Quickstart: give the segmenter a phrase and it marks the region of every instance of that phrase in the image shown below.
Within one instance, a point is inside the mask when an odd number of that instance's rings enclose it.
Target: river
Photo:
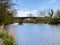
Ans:
[[[14,28],[12,33],[14,33],[14,35],[17,45],[60,45],[60,25],[56,25],[42,24],[28,24],[24,23],[23,25],[13,24],[7,26],[8,28],[6,29],[9,29]]]

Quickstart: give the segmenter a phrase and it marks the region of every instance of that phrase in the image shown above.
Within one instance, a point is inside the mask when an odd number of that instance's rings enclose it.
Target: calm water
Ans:
[[[56,25],[42,24],[22,24],[24,25],[12,25],[11,28],[13,26],[14,28],[14,36],[16,40],[17,44],[18,45],[60,45],[60,25]]]

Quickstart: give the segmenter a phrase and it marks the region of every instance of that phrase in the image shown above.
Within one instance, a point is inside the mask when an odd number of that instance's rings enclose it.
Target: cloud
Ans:
[[[56,2],[56,0],[50,0],[51,5],[52,4]]]
[[[30,14],[36,15],[37,10],[28,11],[22,10],[18,11],[18,12],[16,16],[19,17],[27,17],[28,15],[28,14],[32,13]]]

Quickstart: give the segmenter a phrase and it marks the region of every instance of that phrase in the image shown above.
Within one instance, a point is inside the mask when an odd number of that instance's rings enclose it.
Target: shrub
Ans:
[[[60,22],[59,18],[52,18],[51,21],[50,19],[48,23],[51,24],[59,24]]]

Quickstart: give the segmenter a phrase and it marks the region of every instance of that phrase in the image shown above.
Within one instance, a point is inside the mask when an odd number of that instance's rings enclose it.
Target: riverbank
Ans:
[[[5,30],[4,26],[2,24],[0,27],[0,42],[1,40],[0,45],[16,45],[15,42],[15,40],[12,34]],[[13,32],[12,31],[12,33],[13,33]]]

